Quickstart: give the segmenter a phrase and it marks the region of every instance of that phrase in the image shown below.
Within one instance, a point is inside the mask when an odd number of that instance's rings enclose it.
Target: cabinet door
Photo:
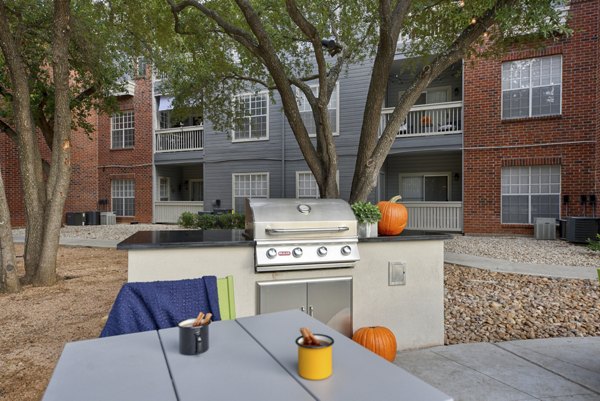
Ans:
[[[258,314],[295,309],[306,311],[307,286],[306,282],[258,282]]]
[[[342,278],[331,278],[312,280],[308,283],[308,313],[315,318],[333,328],[348,337],[352,336],[352,277],[344,277]]]

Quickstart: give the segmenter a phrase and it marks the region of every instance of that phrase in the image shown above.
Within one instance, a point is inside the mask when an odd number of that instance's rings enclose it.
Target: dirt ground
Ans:
[[[0,401],[36,401],[41,399],[65,343],[78,340],[98,337],[104,325],[103,318],[107,315],[120,288],[126,280],[127,272],[127,252],[109,249],[61,247],[58,256],[58,274],[64,278],[57,285],[47,288],[26,287],[21,293],[14,295],[0,294]],[[17,255],[23,255],[22,246],[17,245]]]

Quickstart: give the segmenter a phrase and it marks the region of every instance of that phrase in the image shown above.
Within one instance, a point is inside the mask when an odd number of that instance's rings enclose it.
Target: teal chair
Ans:
[[[233,276],[228,276],[217,279],[217,289],[219,304],[219,309],[222,320],[233,320],[236,318],[235,307],[234,289],[233,280]]]

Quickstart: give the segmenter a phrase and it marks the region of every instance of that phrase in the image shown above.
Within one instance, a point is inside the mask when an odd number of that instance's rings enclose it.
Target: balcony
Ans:
[[[462,109],[463,105],[462,101],[417,105],[412,107],[400,128],[397,137],[427,136],[434,135],[440,135],[462,133]],[[385,107],[382,111],[379,130],[379,135],[382,134],[394,109]]]
[[[447,202],[419,202],[403,201],[402,204],[407,208],[408,214],[407,229],[433,231],[456,232],[461,232],[463,227],[462,221],[463,209],[462,202],[451,201]]]
[[[155,153],[156,153],[190,151],[203,150],[203,126],[197,126],[155,130]]]

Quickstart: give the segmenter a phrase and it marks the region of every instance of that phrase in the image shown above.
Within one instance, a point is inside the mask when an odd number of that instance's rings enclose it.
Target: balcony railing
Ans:
[[[408,114],[397,135],[398,137],[415,136],[438,135],[458,133],[462,133],[462,100],[455,102],[450,102],[433,104],[419,105],[412,107]],[[384,108],[382,111],[379,130],[379,136],[383,133],[391,114],[394,108]]]
[[[463,210],[462,202],[419,202],[403,201],[402,204],[407,208],[408,214],[407,229],[419,230],[436,231],[461,232],[463,227],[462,220]]]
[[[155,153],[166,152],[193,151],[195,150],[203,150],[203,126],[196,126],[192,127],[186,127],[170,129],[157,130],[155,133]]]
[[[165,223],[176,224],[182,213],[186,212],[197,213],[203,210],[204,201],[161,201],[159,202],[155,202],[155,210],[154,221],[157,223]]]

